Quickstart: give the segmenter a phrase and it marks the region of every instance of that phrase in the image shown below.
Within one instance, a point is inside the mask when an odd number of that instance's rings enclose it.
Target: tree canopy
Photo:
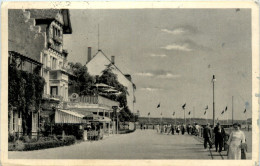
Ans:
[[[73,76],[70,77],[69,83],[70,87],[70,91],[74,91],[72,92],[77,93],[80,95],[91,95],[94,93],[91,87],[95,82],[95,81],[94,77],[89,74],[86,66],[85,66],[80,63],[75,63],[69,62],[71,63],[68,63],[70,67],[71,71],[73,75]]]

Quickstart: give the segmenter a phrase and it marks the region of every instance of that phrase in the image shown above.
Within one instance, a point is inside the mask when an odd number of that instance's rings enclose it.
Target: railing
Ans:
[[[59,100],[63,100],[63,97],[58,95],[50,95],[50,98],[59,99]]]
[[[57,95],[44,94],[43,93],[42,98],[49,99],[63,100],[63,97],[58,95]]]
[[[119,103],[115,101],[111,100],[101,96],[98,96],[98,104],[105,105],[110,107],[115,106],[119,106]]]
[[[54,40],[59,43],[62,43],[63,41],[62,37],[60,37],[56,35],[55,35],[53,39]]]
[[[98,96],[82,96],[75,99],[70,99],[70,102],[68,104],[69,107],[82,107],[87,106],[92,104],[96,105],[101,106],[112,108],[112,106],[119,106],[119,103],[115,101],[108,99],[104,97]]]
[[[83,96],[78,98],[78,102],[86,103],[91,104],[98,104],[99,102],[98,101],[98,97],[96,96]]]

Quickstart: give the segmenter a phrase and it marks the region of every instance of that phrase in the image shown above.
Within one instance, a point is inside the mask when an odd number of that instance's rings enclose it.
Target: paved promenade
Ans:
[[[9,152],[9,158],[14,159],[14,158],[25,159],[207,159],[211,160],[212,158],[221,160],[227,157],[223,155],[227,152],[223,152],[222,156],[216,152],[210,152],[209,149],[204,150],[202,140],[190,135],[167,135],[159,134],[154,130],[138,130],[133,133],[128,134],[116,135],[108,137],[103,140],[90,142],[82,142],[74,145],[68,146],[35,151],[21,152]]]

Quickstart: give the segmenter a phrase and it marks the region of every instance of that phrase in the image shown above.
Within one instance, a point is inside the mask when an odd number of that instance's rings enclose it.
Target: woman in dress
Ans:
[[[241,148],[244,143],[245,145],[245,136],[244,132],[240,130],[239,126],[236,122],[235,124],[233,124],[234,129],[231,133],[229,139],[227,143],[229,145],[228,154],[228,159],[233,159],[237,160],[241,159]]]

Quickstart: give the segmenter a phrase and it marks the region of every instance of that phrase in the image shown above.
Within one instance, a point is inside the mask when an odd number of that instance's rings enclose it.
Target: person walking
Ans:
[[[177,132],[179,136],[180,129],[180,126],[178,125],[176,129],[176,134]]]
[[[209,122],[204,129],[203,131],[204,145],[204,149],[208,148],[207,147],[207,144],[209,144],[209,147],[212,148],[212,144],[210,140],[211,136],[211,131]]]
[[[219,124],[221,123],[217,123],[216,127],[214,128],[215,138],[215,144],[216,152],[219,150],[220,153],[222,150],[223,145],[223,141],[225,137],[225,132],[224,128]]]
[[[183,123],[181,127],[182,136],[183,134],[184,136],[185,131],[185,127]]]
[[[238,122],[233,124],[234,131],[231,132],[229,139],[227,143],[229,145],[228,152],[228,159],[232,159],[239,160],[241,159],[241,149],[245,149],[244,148],[246,145],[245,140],[246,140],[244,132],[240,130]]]
[[[171,127],[172,135],[174,135],[174,130],[175,126],[173,124]]]

